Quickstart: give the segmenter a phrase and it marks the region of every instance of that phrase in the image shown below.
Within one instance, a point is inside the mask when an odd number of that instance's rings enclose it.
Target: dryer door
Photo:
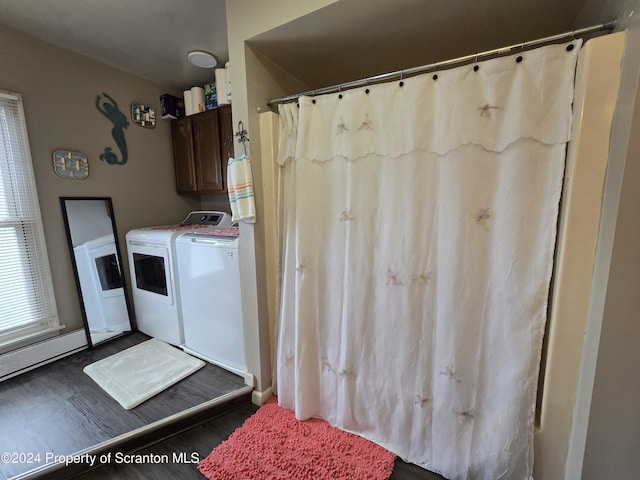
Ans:
[[[120,297],[124,296],[124,283],[121,274],[120,266],[118,262],[115,245],[115,242],[112,237],[109,242],[104,243],[90,249],[89,254],[93,262],[93,268],[95,268],[95,275],[99,282],[101,295],[103,298]]]
[[[173,274],[171,267],[170,254],[167,246],[133,241],[128,241],[129,260],[132,279],[132,288],[134,296],[139,295],[160,303],[170,305],[174,305]]]

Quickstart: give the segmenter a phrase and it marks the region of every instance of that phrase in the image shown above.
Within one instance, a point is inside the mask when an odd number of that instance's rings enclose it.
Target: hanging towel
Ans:
[[[246,223],[255,223],[255,208],[254,195],[251,171],[249,159],[245,154],[236,159],[229,157],[227,172],[227,181],[229,198],[232,212],[232,222],[243,221]]]

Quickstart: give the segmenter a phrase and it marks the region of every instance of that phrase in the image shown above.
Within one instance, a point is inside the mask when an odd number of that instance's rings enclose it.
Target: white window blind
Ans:
[[[44,238],[21,97],[15,94],[0,92],[0,345],[58,328],[58,320]]]

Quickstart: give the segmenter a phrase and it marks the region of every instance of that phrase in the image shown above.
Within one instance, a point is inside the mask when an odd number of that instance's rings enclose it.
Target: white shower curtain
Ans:
[[[575,66],[579,40],[453,69],[318,97],[301,97],[298,104],[280,105],[280,137],[279,162],[283,169],[284,197],[284,262],[277,360],[279,403],[296,411],[297,418],[319,417],[385,446],[403,458],[453,479],[532,479],[534,410],[566,147],[570,134]]]

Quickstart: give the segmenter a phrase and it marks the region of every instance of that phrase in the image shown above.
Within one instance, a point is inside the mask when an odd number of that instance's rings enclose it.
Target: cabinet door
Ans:
[[[196,175],[194,159],[194,153],[192,135],[192,124],[190,116],[171,121],[176,181],[176,185],[178,193],[193,192],[197,191]]]
[[[232,110],[231,105],[225,105],[218,108],[219,126],[221,150],[222,172],[224,184],[224,191],[227,192],[227,169],[228,159],[234,157],[234,143],[232,119]]]
[[[195,153],[195,162],[197,185],[198,192],[209,193],[219,193],[224,191],[224,185],[222,171],[219,134],[219,128],[218,115],[216,110],[210,110],[192,116],[193,130],[193,141]]]

